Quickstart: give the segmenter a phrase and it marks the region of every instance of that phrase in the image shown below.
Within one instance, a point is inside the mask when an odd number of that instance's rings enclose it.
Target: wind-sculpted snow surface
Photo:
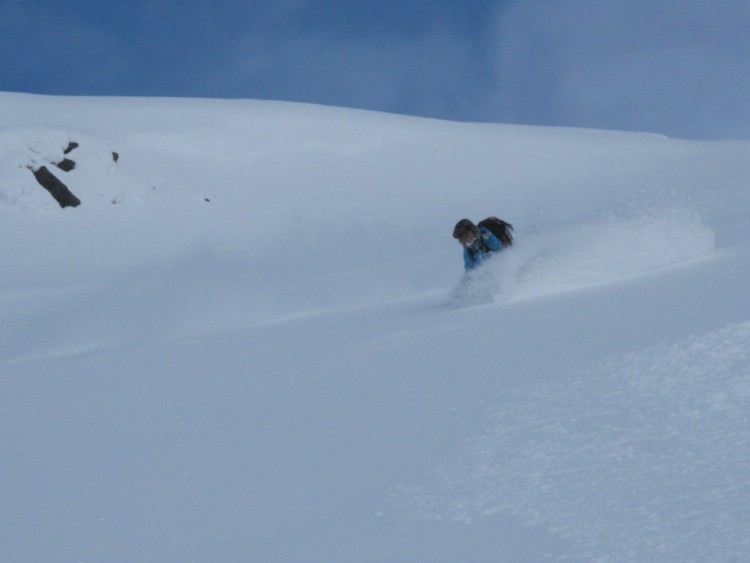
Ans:
[[[750,553],[750,445],[746,439],[750,423],[750,323],[744,323],[683,341],[612,359],[579,371],[559,374],[559,380],[535,387],[522,387],[505,393],[494,402],[485,433],[469,440],[453,461],[436,470],[431,485],[417,491],[402,491],[398,499],[413,515],[470,522],[496,514],[512,515],[530,526],[552,530],[571,545],[567,560],[662,562],[707,561],[743,561]]]
[[[58,205],[33,177],[32,172],[43,166],[49,168],[57,178],[62,180],[87,204],[114,204],[139,202],[150,198],[154,188],[138,178],[138,168],[133,161],[121,163],[119,153],[100,139],[78,131],[41,126],[0,127],[0,203],[28,211],[57,210]]]

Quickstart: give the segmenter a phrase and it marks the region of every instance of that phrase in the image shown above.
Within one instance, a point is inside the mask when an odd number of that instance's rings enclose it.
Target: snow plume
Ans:
[[[597,219],[548,227],[532,233],[519,232],[512,250],[501,252],[475,270],[467,273],[455,289],[452,298],[454,305],[462,306],[538,297],[619,280],[709,256],[714,251],[715,237],[712,229],[683,197],[672,194],[653,198],[651,202],[638,202],[622,212],[608,212]]]

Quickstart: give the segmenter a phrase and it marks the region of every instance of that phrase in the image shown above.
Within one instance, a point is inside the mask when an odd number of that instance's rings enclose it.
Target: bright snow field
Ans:
[[[300,104],[249,101],[43,97],[0,92],[0,229],[4,248],[0,276],[0,525],[0,556],[6,561],[475,561],[740,561],[750,557],[750,443],[745,439],[750,422],[750,142],[686,142],[649,134],[455,123]],[[516,225],[516,244],[465,277],[459,248],[450,234],[457,219],[498,215]],[[46,165],[82,203],[62,210],[31,173]],[[56,166],[64,157],[76,161],[69,172]]]

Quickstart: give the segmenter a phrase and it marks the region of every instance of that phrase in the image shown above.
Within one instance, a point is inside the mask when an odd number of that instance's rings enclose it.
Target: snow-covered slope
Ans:
[[[445,122],[300,104],[248,101],[42,97],[0,93],[0,228],[4,250],[0,273],[1,553],[7,561],[537,561],[547,558],[580,561],[735,561],[750,556],[749,479],[750,450],[743,434],[750,422],[750,306],[747,298],[750,269],[750,142],[688,142],[642,134]],[[497,214],[515,224],[517,243],[465,281],[459,248],[449,235],[456,220]],[[81,200],[80,206],[62,209],[31,173],[45,165]],[[76,162],[67,173],[54,165],[66,157]]]

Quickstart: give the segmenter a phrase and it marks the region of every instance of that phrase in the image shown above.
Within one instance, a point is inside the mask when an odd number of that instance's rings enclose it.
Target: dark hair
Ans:
[[[464,235],[467,232],[477,232],[477,227],[468,219],[462,219],[455,225],[453,233],[453,238],[457,239]]]

